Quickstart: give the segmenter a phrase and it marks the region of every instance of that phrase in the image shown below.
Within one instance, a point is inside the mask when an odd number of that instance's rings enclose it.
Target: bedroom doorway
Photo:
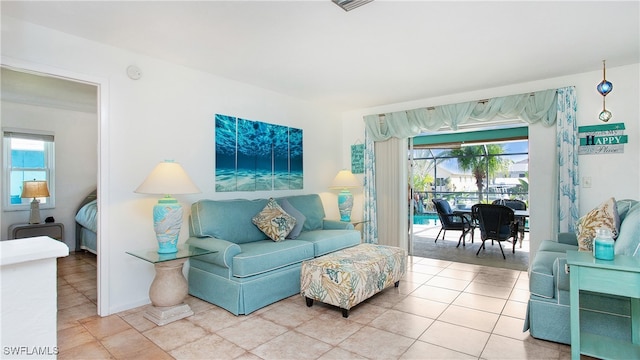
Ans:
[[[53,216],[56,222],[64,223],[64,241],[69,247],[70,253],[76,251],[76,240],[75,217],[77,208],[91,190],[96,190],[99,198],[105,191],[105,179],[101,178],[100,164],[107,163],[105,154],[100,149],[100,144],[105,143],[106,127],[107,90],[108,81],[104,79],[10,58],[2,57],[2,70],[19,77],[21,91],[29,91],[29,97],[10,97],[5,93],[10,90],[3,76],[2,99],[3,103],[10,102],[10,107],[17,111],[40,113],[42,121],[47,123],[38,123],[34,116],[15,117],[13,121],[8,120],[3,105],[2,127],[14,127],[38,130],[39,126],[47,130],[55,133],[56,149],[56,207],[47,211],[42,211],[43,218]],[[102,255],[106,253],[106,244],[101,243],[104,233],[103,213],[98,212],[96,227],[102,229],[97,234],[94,262],[95,268],[95,291],[90,295],[97,314],[103,316],[108,315],[108,271]],[[3,221],[1,225],[3,229],[25,216],[23,211],[7,212],[1,209]],[[76,153],[83,153],[85,157],[74,159]],[[61,124],[55,124],[56,118],[60,119]],[[63,121],[77,121],[72,124]]]

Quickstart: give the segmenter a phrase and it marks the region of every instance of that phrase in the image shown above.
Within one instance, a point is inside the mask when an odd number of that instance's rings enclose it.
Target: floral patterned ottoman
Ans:
[[[341,307],[343,316],[347,318],[349,309],[391,285],[399,286],[399,281],[406,271],[407,256],[404,250],[397,247],[369,244],[361,244],[356,246],[331,253],[302,263],[301,276],[301,293],[306,299],[307,306],[312,306],[314,300]]]

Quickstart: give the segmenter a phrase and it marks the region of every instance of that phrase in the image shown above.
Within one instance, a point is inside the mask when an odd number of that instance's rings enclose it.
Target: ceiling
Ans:
[[[344,111],[520,83],[601,69],[604,58],[609,68],[640,62],[640,2],[590,1],[495,1],[422,1],[376,0],[346,13],[330,0],[291,0],[286,1],[143,1],[139,2],[95,1],[1,1],[2,14],[96,41],[123,48],[319,104],[334,110]]]

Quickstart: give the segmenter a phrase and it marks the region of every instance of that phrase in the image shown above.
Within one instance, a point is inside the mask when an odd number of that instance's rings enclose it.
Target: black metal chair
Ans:
[[[481,249],[485,249],[485,242],[488,240],[494,240],[498,242],[503,258],[506,259],[501,242],[511,240],[513,247],[512,253],[515,253],[515,245],[517,241],[518,229],[518,225],[515,219],[513,209],[503,205],[485,204],[475,204],[472,208],[473,217],[478,221],[482,242],[476,254],[477,256]]]
[[[444,199],[432,199],[441,223],[441,228],[435,240],[436,243],[440,235],[444,230],[443,239],[445,238],[447,229],[448,230],[462,231],[457,246],[458,248],[462,241],[463,246],[466,246],[466,235],[471,232],[471,241],[473,244],[474,238],[473,232],[474,227],[469,214],[457,213],[452,211],[448,202]]]
[[[494,201],[493,200],[493,204],[502,205],[506,206],[514,210],[527,210],[527,206],[525,202],[520,200],[514,199],[499,199]],[[520,246],[521,249],[524,240],[525,226],[526,218],[522,216],[515,216],[515,221],[518,223]]]

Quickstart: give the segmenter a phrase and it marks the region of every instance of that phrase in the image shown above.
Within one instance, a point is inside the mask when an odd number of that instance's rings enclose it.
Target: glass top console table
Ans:
[[[190,309],[189,305],[183,302],[188,294],[188,284],[182,272],[183,265],[189,258],[216,253],[218,251],[214,251],[188,246],[178,246],[178,252],[171,254],[161,254],[157,253],[157,248],[137,251],[128,251],[125,253],[154,264],[156,274],[149,290],[149,295],[152,305],[147,308],[144,317],[152,321],[158,325],[164,325],[177,320],[193,315],[193,311]]]

